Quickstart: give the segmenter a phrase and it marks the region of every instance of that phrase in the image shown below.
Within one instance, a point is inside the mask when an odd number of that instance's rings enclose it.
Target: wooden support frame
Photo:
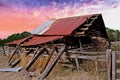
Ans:
[[[14,67],[16,66],[16,65],[20,63],[21,59],[19,59],[14,63],[13,63],[9,66]]]
[[[9,66],[14,67],[20,63],[22,58],[17,59],[16,61],[14,60],[12,60],[9,64]],[[33,53],[33,50],[28,51],[30,52],[25,53],[27,57],[32,51]]]
[[[22,44],[22,42],[18,44],[14,52],[10,58],[8,62],[9,63],[11,63],[11,61],[18,49],[19,49],[21,44]]]
[[[46,48],[42,48],[39,53],[38,53],[30,60],[26,66],[26,68],[24,69],[28,70],[29,70],[29,69],[32,65],[38,58],[40,56],[46,51]]]
[[[50,65],[47,66],[43,73],[38,76],[39,80],[42,80],[46,78],[52,70],[53,68],[56,64],[59,59],[65,51],[66,47],[65,49],[65,45],[61,50],[56,56]]]
[[[47,61],[45,65],[40,72],[41,73],[45,70],[49,63],[51,58],[52,58],[53,55],[55,50],[57,49],[55,47],[50,54],[50,56],[49,56]],[[56,50],[56,52],[57,52],[57,51]]]

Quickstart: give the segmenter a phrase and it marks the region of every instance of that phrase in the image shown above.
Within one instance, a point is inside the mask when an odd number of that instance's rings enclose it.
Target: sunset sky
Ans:
[[[120,0],[0,0],[0,38],[5,38],[14,33],[20,33],[24,31],[31,31],[35,29],[37,27],[42,23],[50,19],[56,18],[66,17],[77,16],[90,14],[97,13],[102,13],[104,20],[106,28],[107,27],[114,29],[119,29],[120,31]]]

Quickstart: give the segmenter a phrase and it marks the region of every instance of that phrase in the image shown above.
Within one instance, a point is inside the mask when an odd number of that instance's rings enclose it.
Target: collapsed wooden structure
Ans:
[[[99,49],[100,47],[104,46],[104,48],[107,47],[109,47],[109,43],[108,45],[105,44],[110,42],[109,41],[109,39],[107,35],[105,26],[101,14],[94,14],[90,15],[80,16],[75,17],[63,18],[51,21],[50,23],[50,21],[47,23],[43,25],[48,26],[46,30],[45,28],[44,31],[38,31],[32,35],[26,38],[16,41],[8,43],[6,44],[10,46],[17,45],[16,48],[9,61],[9,65],[13,67],[17,65],[21,60],[22,59],[19,59],[15,61],[13,60],[13,56],[14,56],[16,52],[22,48],[28,48],[29,50],[30,51],[25,54],[30,55],[28,54],[33,53],[33,55],[28,63],[25,68],[28,72],[31,67],[36,61],[39,58],[43,57],[43,55],[47,55],[48,56],[47,61],[40,71],[39,79],[42,80],[47,77],[63,54],[64,54],[68,57],[71,55],[69,54],[73,54],[77,52],[91,51],[95,51]],[[76,63],[78,63],[78,59],[76,59]],[[52,62],[51,60],[52,58]]]

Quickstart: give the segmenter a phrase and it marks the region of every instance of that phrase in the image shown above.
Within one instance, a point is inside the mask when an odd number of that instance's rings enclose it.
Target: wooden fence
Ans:
[[[84,59],[91,60],[95,61],[95,63],[98,61],[102,61],[106,62],[107,68],[107,80],[120,80],[120,77],[117,77],[118,74],[120,74],[120,51],[112,51],[112,49],[107,49],[106,52],[78,52],[74,51],[70,52],[75,54],[71,54],[70,57],[71,58],[75,58],[75,61],[77,66],[76,66],[78,70],[80,66],[78,64],[77,59]],[[96,71],[97,69],[97,63],[96,65]],[[118,65],[119,68],[117,68]]]
[[[120,73],[120,51],[113,51],[110,49],[106,51],[106,56],[107,70],[107,80],[120,80],[120,77],[116,76]],[[118,66],[118,67],[117,68],[117,66]]]

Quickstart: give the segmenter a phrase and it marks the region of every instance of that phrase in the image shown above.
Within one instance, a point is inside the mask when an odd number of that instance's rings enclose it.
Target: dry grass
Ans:
[[[101,72],[98,76],[95,72],[90,71],[86,72],[86,71],[79,70],[79,71],[74,70],[76,71],[72,71],[72,70],[65,67],[60,67],[62,66],[57,65],[50,74],[46,80],[106,80],[103,75],[106,75],[102,73],[101,75]]]
[[[120,41],[116,41],[118,42],[111,42],[111,49],[116,51],[120,51]]]

